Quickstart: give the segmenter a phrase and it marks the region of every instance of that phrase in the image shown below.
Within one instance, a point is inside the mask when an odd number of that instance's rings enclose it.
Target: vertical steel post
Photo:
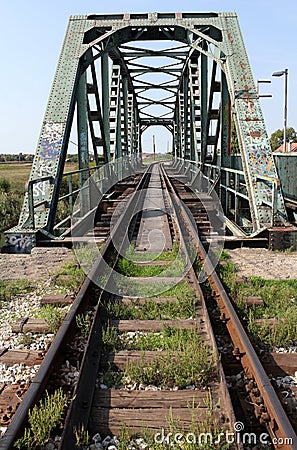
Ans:
[[[222,169],[227,167],[231,167],[231,150],[230,146],[231,134],[231,108],[229,95],[227,82],[225,74],[222,70],[221,73],[221,111],[220,115],[221,141],[221,154],[220,158],[221,174],[221,183],[227,187],[226,172]],[[224,211],[227,213],[228,197],[228,192],[227,188],[225,193],[221,195],[221,200]]]
[[[88,117],[87,96],[86,73],[85,71],[81,76],[79,81],[77,93],[77,119],[78,141],[78,159],[80,174],[80,189],[86,183],[89,177],[89,165],[88,142]],[[88,189],[83,189],[81,192],[81,202],[82,208],[85,212],[89,206],[89,200]]]
[[[73,189],[72,178],[72,174],[68,175],[68,190],[70,195],[69,198],[69,207],[70,213],[72,216],[73,210]]]
[[[284,102],[284,152],[287,152],[287,142],[286,144],[287,138],[287,108],[288,90],[288,69],[285,69],[284,71],[285,79],[285,83]]]
[[[185,152],[185,110],[184,99],[184,95],[181,88],[178,94],[178,105],[179,109],[178,112],[179,122],[180,148],[180,158],[184,158]]]
[[[221,110],[220,117],[221,125],[220,123],[221,133],[221,167],[231,167],[231,149],[230,145],[231,139],[231,109],[228,88],[226,77],[224,72],[222,70],[221,75]]]
[[[190,160],[189,141],[189,127],[190,123],[189,118],[189,97],[188,93],[189,81],[189,75],[188,71],[189,69],[187,65],[187,67],[183,77],[183,83],[184,105],[184,159]]]
[[[124,118],[123,116],[124,128],[124,139],[123,156],[129,155],[128,154],[128,143],[129,123],[128,102],[128,80],[127,75],[123,75],[122,80],[123,98]]]
[[[129,93],[128,96],[128,131],[127,154],[130,155],[133,153],[133,142],[134,134],[133,136],[134,124],[134,107],[133,109],[134,103],[134,99],[133,94]]]
[[[178,139],[179,141],[178,134],[178,121],[176,120],[173,126],[173,158],[175,158],[179,157],[179,144]]]
[[[102,54],[101,61],[102,87],[102,100],[103,120],[103,124],[106,147],[105,162],[110,162],[110,134],[109,111],[110,102],[109,91],[109,63],[108,52],[106,51]]]
[[[175,114],[174,133],[174,157],[181,158],[181,129],[182,125],[181,118],[180,97],[180,92],[177,93],[177,98]]]
[[[208,58],[205,54],[201,54],[201,78],[200,76],[201,82],[201,163],[204,164],[207,151],[207,130],[208,108]]]
[[[133,153],[134,155],[138,153],[139,151],[139,128],[137,110],[135,109],[135,105],[134,103],[134,107],[133,130]]]
[[[121,117],[122,119],[121,110],[121,91],[119,87],[118,96],[117,116],[116,129],[116,140],[115,157],[117,158],[121,158],[122,156],[122,143],[121,128],[122,122]]]

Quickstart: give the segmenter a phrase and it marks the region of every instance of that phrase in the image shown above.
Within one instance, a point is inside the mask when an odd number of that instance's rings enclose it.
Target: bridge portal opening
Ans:
[[[142,134],[142,139],[141,144],[143,156],[145,158],[147,154],[152,154],[172,155],[173,147],[173,136],[171,131],[164,126],[149,126]]]

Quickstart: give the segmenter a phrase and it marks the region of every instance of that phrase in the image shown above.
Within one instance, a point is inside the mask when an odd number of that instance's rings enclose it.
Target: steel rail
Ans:
[[[272,439],[283,443],[279,445],[275,443],[275,447],[284,450],[297,450],[297,436],[269,379],[261,363],[233,306],[231,301],[224,288],[221,281],[218,276],[213,265],[208,257],[205,249],[192,223],[187,220],[187,215],[175,190],[168,176],[164,170],[164,175],[168,188],[172,195],[181,206],[180,213],[188,227],[199,256],[204,263],[205,270],[209,277],[209,283],[215,294],[216,300],[229,332],[234,345],[234,352],[240,359],[247,377],[258,390],[263,401],[257,408],[257,412],[259,420],[266,424],[269,434]],[[291,438],[292,444],[288,443]]]

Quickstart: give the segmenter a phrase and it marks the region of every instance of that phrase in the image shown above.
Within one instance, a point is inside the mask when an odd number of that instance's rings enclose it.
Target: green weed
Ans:
[[[159,275],[163,270],[164,272],[164,266],[144,266],[138,265],[129,260],[125,258],[123,258],[118,261],[117,266],[117,271],[126,276],[131,277],[153,277]]]
[[[143,262],[148,261],[171,261],[175,260],[179,250],[179,244],[175,241],[172,246],[172,250],[163,252],[159,253],[161,254],[153,253],[149,253],[139,252],[135,251],[135,245],[132,244],[126,251],[125,255],[126,259],[127,259],[134,262],[141,261]]]
[[[168,350],[184,351],[190,340],[201,339],[196,330],[190,329],[183,329],[171,327],[165,325],[162,331],[158,332],[151,331],[145,332],[134,332],[120,333],[116,327],[108,327],[103,333],[103,340],[107,352],[114,352],[120,350]]]
[[[89,333],[91,325],[91,319],[89,315],[87,314],[80,314],[76,316],[76,324],[81,333],[84,337],[87,337]]]
[[[199,409],[193,404],[187,406],[191,411],[192,420],[189,429],[185,429],[181,424],[180,418],[173,411],[171,407],[167,419],[167,425],[164,430],[164,434],[160,433],[158,435],[154,434],[143,426],[141,433],[134,435],[125,424],[122,424],[118,438],[120,443],[118,449],[125,450],[130,446],[135,449],[146,448],[152,450],[162,450],[166,447],[175,449],[180,448],[184,450],[195,450],[199,448],[207,450],[226,450],[232,448],[232,444],[223,441],[227,430],[218,420],[215,415],[215,410],[221,406],[218,404],[214,404],[209,390],[205,403],[206,411],[206,418],[202,420],[199,413]],[[179,440],[180,444],[176,444],[175,437]]]
[[[239,314],[247,320],[247,329],[254,343],[268,350],[272,350],[280,346],[296,345],[297,341],[297,280],[266,280],[260,277],[250,277],[244,282],[236,283],[236,270],[232,262],[227,260],[226,264],[218,266],[218,271],[224,285],[234,302]],[[245,300],[251,296],[260,296],[264,302],[264,306],[258,306],[248,307]],[[259,325],[255,323],[255,319],[267,319],[270,318],[277,318],[278,320],[272,327],[265,324]]]
[[[21,280],[11,281],[4,280],[0,281],[0,301],[6,301],[18,295],[25,294],[31,292],[35,289],[36,289],[35,285],[31,282],[26,280]]]
[[[121,347],[121,343],[119,335],[118,329],[114,327],[107,326],[107,327],[102,333],[102,340],[105,347],[105,351],[108,352],[115,352],[115,351],[120,349]]]
[[[56,289],[58,289],[62,292],[76,291],[80,287],[83,282],[85,278],[85,274],[83,270],[74,262],[69,263],[63,264],[61,268],[57,271],[52,274],[54,284]]]
[[[65,311],[60,308],[55,307],[57,306],[51,305],[50,304],[42,307],[39,313],[38,312],[39,317],[43,318],[48,326],[51,333],[56,333],[58,330],[62,322],[65,315]]]
[[[28,417],[30,428],[26,428],[23,437],[17,440],[14,446],[18,449],[25,449],[30,450],[44,446],[48,443],[52,432],[61,422],[62,420],[64,410],[67,405],[67,398],[61,388],[50,395],[47,391],[45,398],[40,400],[38,405],[34,406],[32,410],[29,410]]]
[[[80,449],[84,446],[86,446],[89,444],[90,440],[90,436],[88,430],[85,429],[84,424],[80,425],[82,426],[76,427],[74,429],[75,443],[75,447],[79,449]]]
[[[212,355],[207,345],[198,340],[191,342],[184,346],[183,352],[172,351],[168,351],[164,354],[157,355],[153,360],[148,362],[144,357],[137,362],[130,362],[126,368],[124,374],[124,379],[129,383],[141,383],[147,385],[166,386],[171,387],[178,386],[182,389],[194,384],[196,388],[202,388],[213,379],[215,373]]]
[[[196,298],[192,295],[190,298],[178,299],[174,301],[167,301],[165,300],[159,303],[152,300],[147,300],[142,305],[137,298],[132,304],[126,305],[118,301],[109,302],[106,306],[110,319],[135,320],[133,319],[144,320],[157,320],[176,319],[178,318],[183,319],[195,316],[195,310]]]

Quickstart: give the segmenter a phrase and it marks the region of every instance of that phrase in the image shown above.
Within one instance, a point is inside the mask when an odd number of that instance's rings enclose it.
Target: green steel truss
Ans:
[[[81,186],[89,176],[89,155],[93,154],[97,166],[114,160],[122,156],[134,157],[141,153],[141,135],[151,125],[165,126],[173,135],[173,156],[192,162],[197,171],[205,174],[213,181],[222,201],[226,216],[247,232],[255,234],[266,228],[286,222],[286,211],[278,177],[272,155],[255,85],[237,18],[236,13],[150,13],[134,14],[74,16],[70,18],[48,102],[22,211],[18,225],[6,233],[6,246],[13,251],[28,251],[42,235],[53,238],[62,233],[56,223],[56,215],[67,152],[75,123]],[[236,129],[237,139],[232,138],[231,127]],[[235,139],[239,150],[234,155]]]

